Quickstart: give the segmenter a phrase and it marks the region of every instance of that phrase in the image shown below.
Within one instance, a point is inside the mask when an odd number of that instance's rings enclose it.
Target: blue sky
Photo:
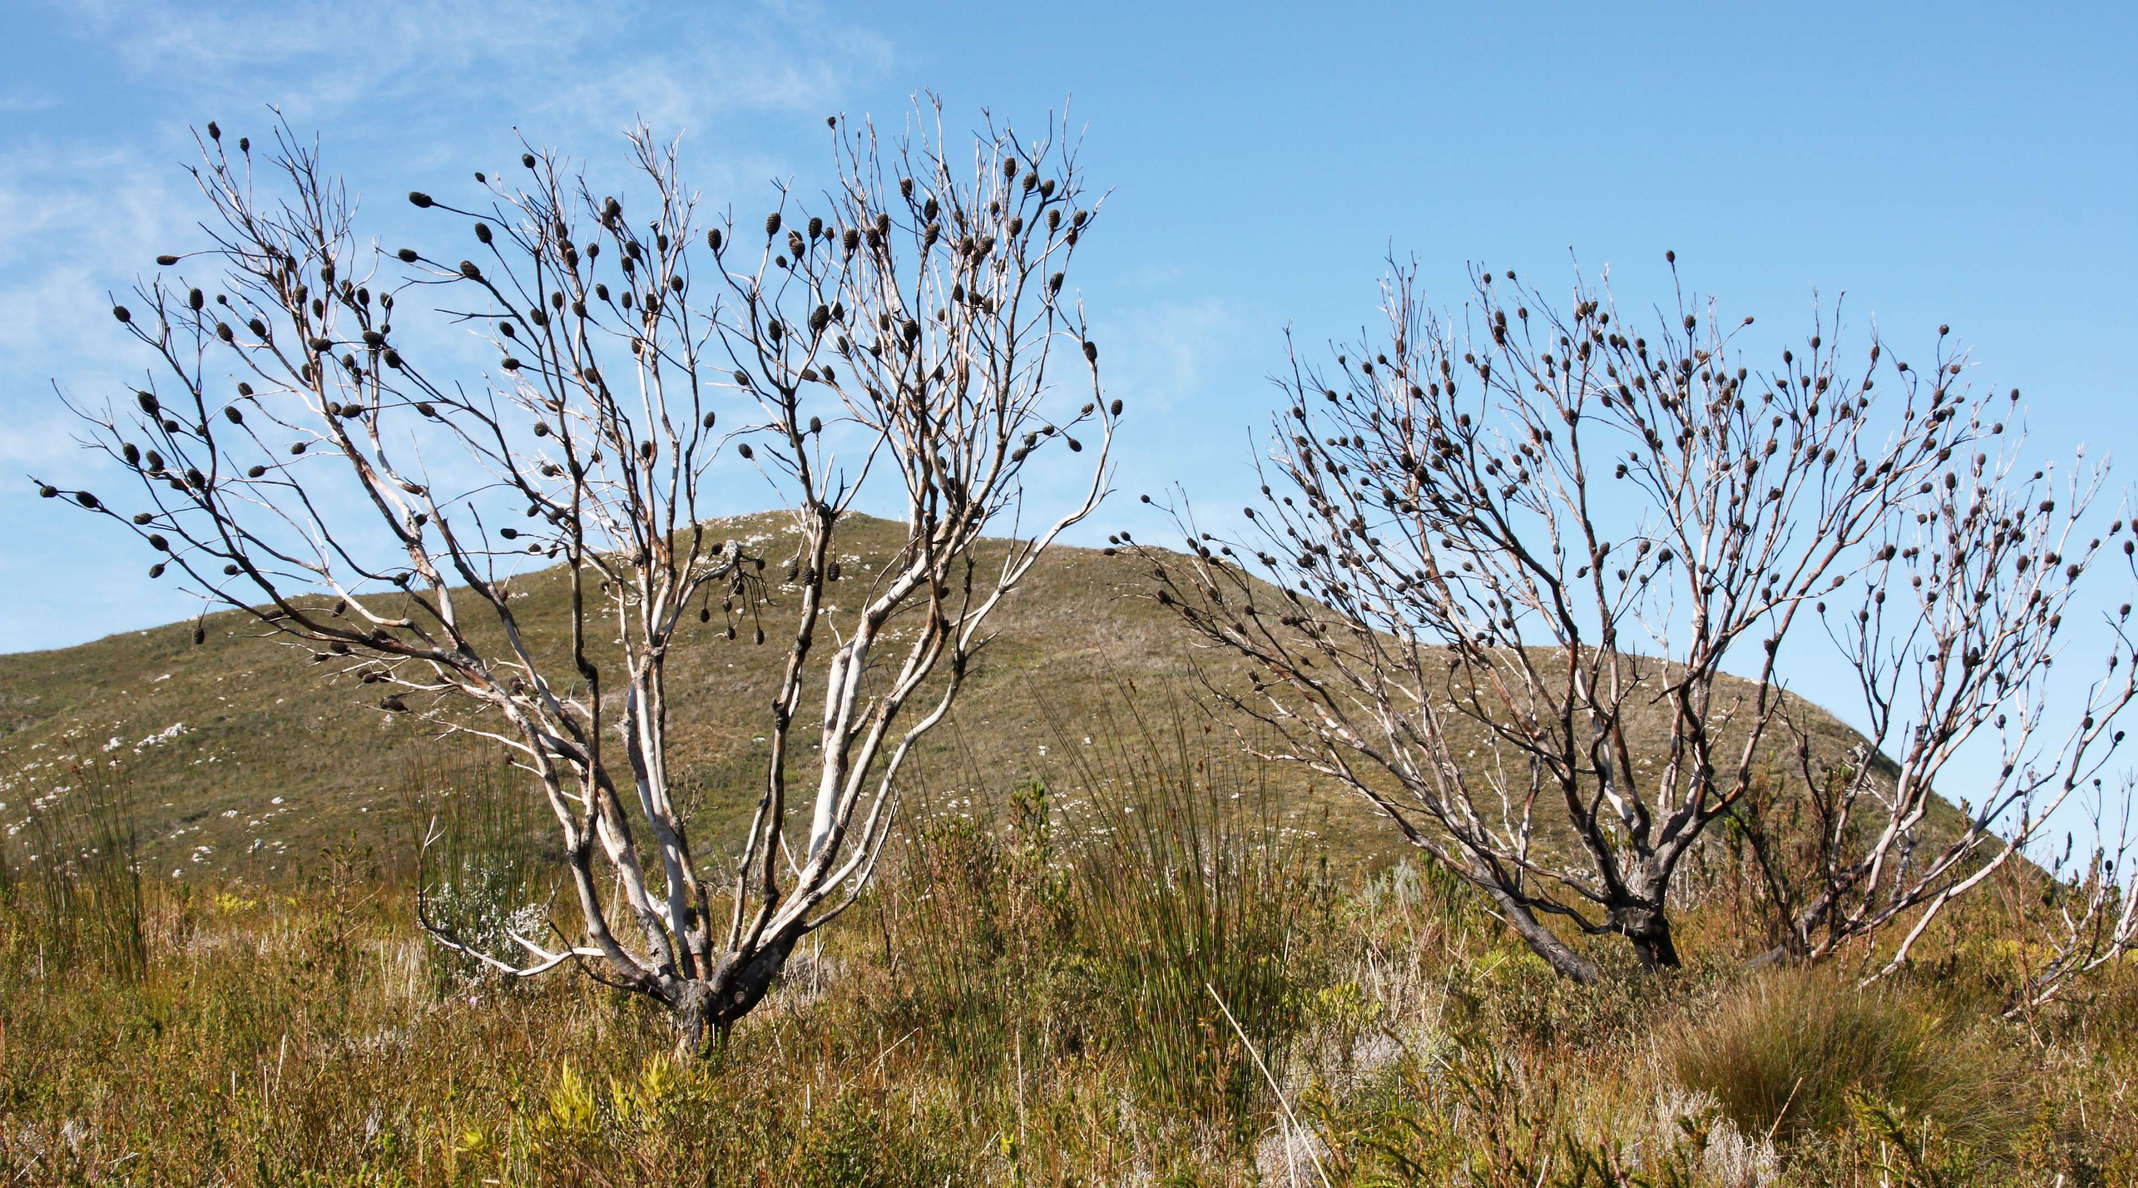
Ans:
[[[2028,392],[2034,441],[2045,454],[2118,452],[2138,425],[2131,372],[2138,251],[2138,5],[1507,5],[1005,5],[345,3],[211,6],[10,0],[0,68],[0,471],[2,651],[64,645],[188,615],[192,602],[143,578],[138,546],[37,501],[22,474],[85,475],[51,384],[96,399],[140,368],[103,308],[189,227],[189,125],[264,130],[270,103],[311,132],[388,234],[407,224],[406,190],[445,191],[518,154],[517,133],[604,166],[635,116],[683,137],[690,171],[712,205],[756,210],[779,178],[811,191],[825,179],[827,113],[900,120],[915,90],[939,91],[954,122],[984,109],[1030,128],[1068,100],[1090,180],[1114,192],[1078,271],[1117,394],[1129,403],[1115,500],[1082,533],[1086,544],[1124,526],[1155,540],[1163,528],[1133,497],[1178,480],[1206,507],[1238,506],[1251,436],[1273,406],[1286,326],[1311,346],[1371,322],[1383,257],[1417,255],[1423,280],[1443,301],[1459,304],[1470,264],[1516,267],[1532,280],[1610,269],[1622,303],[1667,299],[1663,252],[1675,248],[1687,282],[1770,327],[1807,328],[1815,296],[1845,293],[1851,325],[1925,348],[1941,321],[1973,345],[1981,384]],[[756,510],[755,488],[708,512]]]

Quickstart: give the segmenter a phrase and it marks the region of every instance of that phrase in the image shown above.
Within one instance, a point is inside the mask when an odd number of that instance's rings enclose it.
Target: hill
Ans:
[[[267,881],[286,879],[329,846],[401,841],[408,836],[410,795],[498,762],[491,749],[465,739],[440,740],[436,725],[381,710],[355,680],[309,664],[233,611],[208,618],[205,644],[194,646],[190,622],[126,633],[71,648],[0,656],[0,821],[17,830],[45,798],[76,794],[85,759],[116,760],[138,816],[147,868],[163,878],[233,875]],[[952,721],[933,734],[912,770],[911,792],[923,800],[1000,796],[1025,780],[1059,778],[1067,765],[1059,748],[1091,745],[1091,733],[1123,728],[1125,716],[1179,703],[1192,681],[1190,635],[1170,613],[1143,596],[1147,572],[1130,557],[1063,546],[1050,552],[992,621],[997,633],[974,667]],[[777,646],[707,631],[688,635],[670,663],[675,769],[715,827],[747,810],[763,752],[763,716],[783,655]],[[1352,798],[1303,795],[1303,774],[1286,769],[1266,775],[1292,823],[1324,834],[1345,856],[1373,865],[1402,851],[1393,835]],[[858,516],[842,529],[840,552],[850,575],[871,574],[899,540],[896,524]],[[555,633],[564,617],[566,579],[553,568],[514,583],[530,633]],[[782,557],[783,513],[717,520],[716,530],[774,558]],[[1855,740],[1846,728],[1814,710],[1806,715],[1836,750]]]

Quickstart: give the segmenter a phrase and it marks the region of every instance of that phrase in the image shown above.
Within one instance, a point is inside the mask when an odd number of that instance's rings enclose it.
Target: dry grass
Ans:
[[[1904,987],[1882,984],[1859,990],[1843,972],[1821,969],[1780,971],[1753,977],[1724,996],[1672,1053],[1675,1073],[1686,1088],[1714,1096],[1726,1117],[1747,1133],[1793,1137],[1842,1128],[1858,1098],[1882,1103],[1937,1122],[1954,1139],[1980,1149],[2006,1148],[2029,1121],[2025,1082],[2013,1060],[1981,1026]]]
[[[1543,975],[1464,894],[1410,868],[1335,877],[1194,741],[1158,733],[1120,758],[1059,771],[1052,785],[934,806],[875,892],[798,960],[779,990],[713,1061],[678,1065],[661,1018],[572,975],[507,987],[442,962],[413,935],[406,875],[351,851],[297,888],[147,883],[141,977],[88,955],[62,968],[25,959],[48,941],[31,882],[13,880],[0,921],[0,1166],[17,1182],[930,1184],[982,1183],[1442,1183],[1490,1185],[2121,1183],[2138,1175],[2138,1096],[2130,1092],[2138,971],[2118,969],[2085,1002],[2019,1027],[1998,1022],[1995,974],[1972,963],[1981,944],[1947,946],[1934,985],[1859,993],[1825,975],[1745,973],[1732,954],[1665,980],[1630,977],[1580,989]],[[479,868],[513,831],[477,812],[465,819],[457,862]],[[1219,1012],[1187,990],[1216,986],[1277,1076],[1286,1111]],[[2011,920],[1985,908],[1969,919],[1970,940],[2013,933]],[[1732,931],[1723,906],[1698,909],[1689,925],[1715,941]],[[534,885],[499,880],[490,892],[503,908]]]

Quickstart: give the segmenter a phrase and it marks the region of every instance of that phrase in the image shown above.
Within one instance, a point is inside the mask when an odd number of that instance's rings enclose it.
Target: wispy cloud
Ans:
[[[1165,410],[1208,394],[1213,382],[1239,383],[1239,362],[1269,342],[1269,325],[1238,301],[1219,297],[1201,297],[1159,302],[1109,319],[1096,328],[1108,357],[1108,390],[1147,409]]]
[[[75,0],[71,14],[137,78],[169,82],[201,107],[277,102],[295,121],[310,122],[407,102],[411,115],[458,121],[488,109],[561,133],[615,129],[640,117],[659,127],[690,131],[735,112],[815,112],[887,69],[893,56],[889,40],[810,4],[760,3],[733,5],[707,16],[646,2],[581,6],[471,2],[467,0],[395,0],[357,5],[310,0],[278,6],[272,13],[219,11],[192,4]]]
[[[35,90],[16,84],[0,90],[0,114],[9,115],[30,114],[47,110],[57,106],[59,102],[58,97],[49,93]]]
[[[0,354],[8,363],[0,400],[9,422],[0,440],[0,457],[10,463],[59,462],[73,454],[67,435],[54,427],[59,412],[49,384],[57,376],[71,392],[90,395],[115,387],[139,361],[126,359],[117,330],[106,314],[113,292],[123,292],[156,252],[182,232],[189,220],[182,172],[133,148],[86,149],[58,142],[15,143],[0,153],[0,310]]]

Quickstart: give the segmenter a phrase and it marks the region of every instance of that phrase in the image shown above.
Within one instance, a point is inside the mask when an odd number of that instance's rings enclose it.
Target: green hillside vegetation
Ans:
[[[380,708],[378,689],[358,682],[348,661],[311,664],[309,653],[235,611],[207,617],[204,643],[195,646],[191,622],[126,633],[72,648],[0,656],[0,818],[21,824],[31,802],[74,784],[69,769],[90,756],[118,761],[136,803],[146,868],[162,877],[236,876],[273,884],[336,844],[406,844],[412,794],[435,793],[416,772],[502,766],[502,747],[465,736],[446,738],[437,722]],[[1128,556],[1060,546],[1050,552],[992,622],[996,635],[976,663],[949,726],[927,737],[905,791],[920,802],[994,796],[1026,780],[1046,780],[1127,700],[1159,705],[1196,696],[1196,667],[1223,681],[1229,660],[1193,646],[1178,619],[1150,600],[1144,565]],[[765,709],[784,657],[775,644],[756,645],[749,620],[728,640],[716,608],[712,623],[684,634],[669,666],[676,770],[695,796],[701,841],[723,847],[756,796],[764,754]],[[1329,794],[1308,797],[1309,776],[1280,767],[1266,774],[1294,825],[1323,837],[1333,856],[1377,869],[1401,853],[1402,843],[1359,799]],[[562,570],[548,568],[515,580],[516,611],[535,648],[561,651],[567,591]],[[783,514],[766,513],[711,522],[713,532],[768,558],[769,623],[782,612],[779,566],[792,549]],[[889,522],[856,515],[842,529],[843,584],[857,596],[901,538]],[[1798,707],[1801,722],[1836,755],[1856,739],[1844,726],[1810,707]],[[983,567],[1000,546],[981,549]]]

